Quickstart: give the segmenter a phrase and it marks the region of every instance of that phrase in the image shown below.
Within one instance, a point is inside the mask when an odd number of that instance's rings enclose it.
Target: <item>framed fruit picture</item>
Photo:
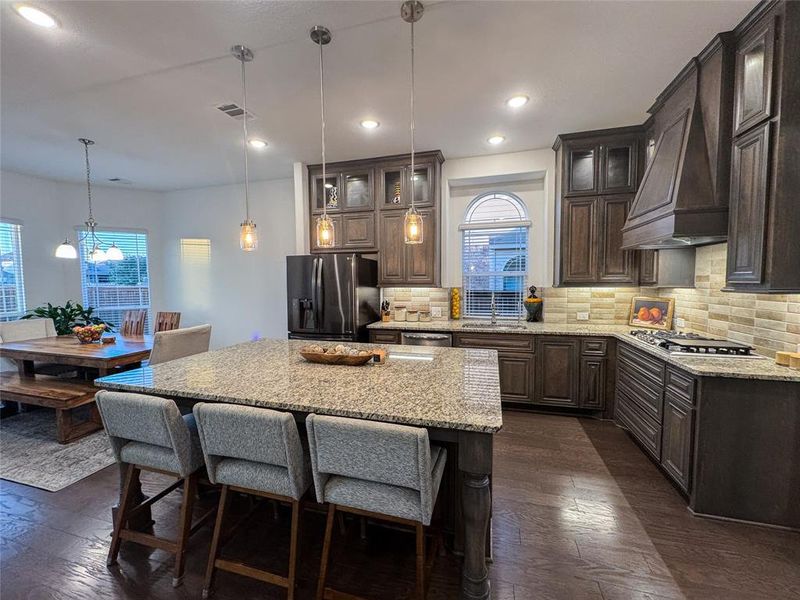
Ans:
[[[632,326],[650,328],[664,330],[671,330],[674,308],[674,298],[633,297],[631,303],[631,307],[629,323]]]

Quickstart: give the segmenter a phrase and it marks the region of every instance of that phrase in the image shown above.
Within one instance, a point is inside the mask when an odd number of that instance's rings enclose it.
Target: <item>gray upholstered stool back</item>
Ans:
[[[266,409],[228,404],[199,403],[193,407],[210,481],[290,497],[298,501],[311,484],[310,474],[293,414]]]
[[[427,429],[386,423],[317,415],[310,415],[306,421],[315,489],[319,502],[334,501],[326,497],[326,485],[331,477],[345,478],[418,491],[419,518],[423,523],[429,524],[446,454],[444,449],[436,448],[436,457],[441,459],[441,466],[432,464],[432,456]],[[374,512],[382,512],[377,506]],[[432,473],[435,465],[437,473]]]
[[[208,351],[209,347],[211,331],[211,324],[159,332],[154,335],[153,347],[148,364],[153,365]]]
[[[203,464],[199,445],[194,441],[191,429],[195,426],[193,417],[183,418],[174,401],[152,396],[102,390],[94,396],[117,461],[173,472],[185,478]]]

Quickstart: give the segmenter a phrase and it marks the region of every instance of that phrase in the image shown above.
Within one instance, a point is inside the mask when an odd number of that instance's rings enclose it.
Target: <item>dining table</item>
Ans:
[[[427,429],[430,441],[447,448],[447,461],[438,500],[443,527],[453,553],[463,556],[460,598],[487,600],[492,596],[487,561],[490,551],[492,454],[494,435],[503,427],[497,350],[410,346],[387,346],[384,364],[373,362],[360,366],[316,364],[306,361],[300,354],[307,341],[267,339],[240,344],[95,379],[95,385],[104,389],[152,395],[174,399],[185,412],[198,402],[228,403],[291,412],[301,428],[308,414],[322,414],[408,425]],[[364,344],[348,344],[357,349],[373,352],[381,347]]]

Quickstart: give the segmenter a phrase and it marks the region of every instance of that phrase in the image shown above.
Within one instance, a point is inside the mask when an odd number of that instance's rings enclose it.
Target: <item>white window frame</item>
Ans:
[[[141,235],[145,236],[145,249],[147,260],[146,269],[147,285],[130,286],[147,289],[147,301],[132,304],[102,305],[90,301],[90,287],[102,287],[100,283],[96,281],[93,286],[87,285],[87,263],[85,256],[92,243],[89,239],[81,240],[78,246],[78,256],[80,263],[82,299],[84,307],[91,307],[95,308],[93,315],[112,323],[117,331],[121,326],[122,316],[126,310],[138,310],[142,309],[146,310],[145,332],[149,331],[151,324],[151,302],[152,294],[149,269],[151,256],[149,231],[145,229],[139,229],[116,227],[96,228],[97,236],[103,241],[102,246],[105,250],[114,240],[114,233]],[[86,234],[86,227],[75,227],[78,240]],[[107,313],[119,313],[119,318],[109,318]]]
[[[16,320],[23,316],[27,311],[25,292],[22,247],[21,241],[23,224],[20,220],[1,218],[0,224],[11,226],[11,241],[12,247],[11,251],[13,256],[15,280],[13,286],[6,286],[1,283],[2,289],[0,293],[0,321],[9,321]],[[6,287],[8,287],[17,310],[7,310],[7,300]]]
[[[465,211],[464,221],[459,227],[462,239],[461,249],[462,259],[463,317],[480,319],[491,317],[490,301],[491,293],[495,295],[498,319],[520,319],[524,313],[523,301],[526,293],[531,222],[524,202],[512,192],[492,191],[480,195],[473,199]],[[507,249],[517,255],[509,257],[509,262],[522,256],[524,269],[519,271],[494,270],[490,269],[475,272],[473,262],[469,255],[469,249],[474,246],[474,236],[487,235],[495,231],[499,237],[505,232],[518,236],[517,240]],[[505,200],[516,209],[516,218],[501,218],[474,220],[479,209],[487,200]],[[495,282],[507,278],[522,278],[517,289],[510,292],[495,288]],[[488,289],[476,286],[475,281],[489,278],[492,282]]]

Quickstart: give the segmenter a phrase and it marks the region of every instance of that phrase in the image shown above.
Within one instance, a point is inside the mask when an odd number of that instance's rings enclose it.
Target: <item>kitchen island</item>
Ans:
[[[174,398],[180,405],[189,406],[195,402],[222,402],[291,411],[301,423],[309,413],[333,415],[426,427],[432,441],[448,447],[448,466],[439,496],[445,527],[452,531],[455,549],[464,553],[462,573],[462,597],[488,599],[491,593],[486,562],[486,539],[491,511],[490,477],[492,468],[493,434],[502,428],[502,420],[497,355],[495,350],[443,348],[397,347],[389,349],[387,361],[382,365],[371,363],[362,367],[333,366],[307,363],[298,353],[307,341],[260,340],[96,379],[95,384],[102,388]],[[360,349],[376,349],[376,345],[352,344]]]

